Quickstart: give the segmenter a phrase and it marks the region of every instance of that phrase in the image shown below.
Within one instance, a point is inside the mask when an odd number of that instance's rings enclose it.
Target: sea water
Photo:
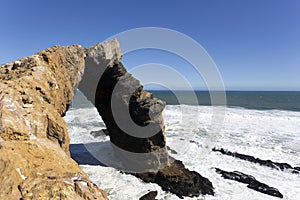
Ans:
[[[183,199],[228,200],[272,200],[279,199],[250,189],[245,184],[225,179],[215,172],[215,167],[228,171],[239,171],[254,176],[257,180],[277,189],[283,194],[285,200],[300,200],[300,174],[293,174],[287,171],[281,171],[211,151],[211,147],[218,147],[264,159],[276,162],[286,162],[293,166],[300,166],[300,113],[295,109],[276,109],[272,108],[250,109],[243,107],[227,107],[200,105],[175,105],[166,105],[163,115],[166,127],[166,132],[167,145],[171,148],[170,155],[182,161],[188,169],[196,171],[211,181],[214,187],[215,196],[208,195],[191,198],[187,197]],[[106,192],[110,200],[131,200],[138,199],[149,191],[158,190],[157,199],[173,200],[179,199],[176,195],[163,191],[157,184],[144,182],[134,176],[123,173],[111,166],[117,166],[119,161],[115,157],[109,141],[109,137],[104,134],[105,125],[94,107],[78,92],[75,97],[72,106],[64,118],[67,124],[71,142],[70,149],[72,154],[76,154],[85,158],[78,159],[81,168],[89,175],[91,180]],[[224,110],[220,119],[218,129],[214,129],[214,120],[215,116],[214,109]],[[93,157],[87,156],[88,154],[99,155],[98,160]]]

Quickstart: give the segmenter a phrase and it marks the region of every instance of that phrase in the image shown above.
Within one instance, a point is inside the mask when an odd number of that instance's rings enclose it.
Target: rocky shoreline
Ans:
[[[84,163],[88,160],[86,152],[73,152],[70,157],[69,145],[70,141],[65,122],[62,118],[66,113],[73,98],[75,89],[79,88],[94,105],[102,118],[107,128],[104,132],[109,136],[112,150],[123,165],[115,168],[121,171],[135,176],[147,183],[156,183],[165,191],[173,193],[180,198],[204,195],[214,195],[214,188],[212,182],[195,171],[188,170],[181,161],[170,157],[168,151],[178,154],[168,147],[165,134],[165,128],[162,112],[165,107],[165,102],[153,97],[151,93],[145,91],[139,81],[127,72],[121,61],[122,55],[118,41],[114,39],[84,49],[79,45],[66,46],[62,47],[56,46],[46,49],[28,57],[2,65],[0,69],[0,183],[0,199],[107,199],[105,192],[92,183],[86,173],[79,167],[78,163]],[[248,188],[276,197],[283,198],[282,194],[276,189],[258,181],[250,175],[238,171],[230,172],[215,168],[217,173],[221,174],[224,178],[246,183]],[[283,171],[299,174],[299,167],[293,167],[288,164],[259,159],[252,156],[215,148],[212,151]],[[144,195],[140,199],[156,199],[157,190]],[[105,165],[94,157],[93,165]]]
[[[166,142],[162,112],[166,103],[153,97],[151,93],[144,91],[138,80],[131,76],[120,62],[122,55],[117,39],[113,39],[84,49],[80,45],[64,46],[66,47],[55,46],[39,52],[33,55],[1,66],[0,85],[0,177],[1,190],[0,199],[107,199],[105,192],[92,183],[87,176],[70,156],[69,147],[69,137],[63,117],[72,101],[75,89],[79,88],[96,107],[106,125],[115,153],[122,161],[124,168],[119,170],[128,171],[146,182],[153,182],[158,184],[165,190],[173,193],[180,197],[187,196],[198,196],[202,194],[214,194],[212,183],[198,173],[185,168],[181,162],[169,157]]]

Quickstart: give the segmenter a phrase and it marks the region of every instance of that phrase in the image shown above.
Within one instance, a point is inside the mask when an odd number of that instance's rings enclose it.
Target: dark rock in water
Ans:
[[[216,168],[216,172],[222,175],[223,178],[237,181],[243,183],[248,184],[247,187],[251,189],[255,190],[262,193],[277,197],[282,198],[283,198],[283,196],[279,191],[278,189],[271,187],[267,185],[256,180],[253,176],[245,174],[241,172],[236,171],[232,172],[229,172]]]
[[[164,130],[165,128],[162,113],[165,106],[165,102],[153,97],[151,93],[144,91],[140,82],[127,72],[121,62],[120,49],[111,48],[107,52],[104,44],[94,46],[86,49],[87,56],[85,64],[87,69],[92,68],[89,72],[94,73],[96,68],[100,72],[98,78],[100,78],[96,90],[94,103],[106,126],[115,155],[121,160],[123,166],[112,166],[139,177],[146,182],[153,182],[159,184],[164,190],[172,192],[179,196],[197,196],[201,194],[214,194],[212,183],[207,179],[196,172],[187,170],[180,161],[171,162],[168,153]],[[87,98],[93,102],[93,98],[87,91],[90,87],[82,87],[83,91]],[[83,83],[90,81],[83,77]],[[112,63],[107,57],[114,59]]]
[[[176,151],[172,149],[168,146],[167,145],[167,150],[171,152],[170,153],[174,154],[178,154],[177,151]]]
[[[107,129],[100,129],[102,130],[95,131],[91,131],[90,133],[94,138],[102,136],[104,136],[108,135],[108,133]]]
[[[214,195],[213,186],[211,182],[207,178],[203,177],[198,173],[194,171],[190,171],[184,167],[181,161],[175,160],[171,164],[171,165],[159,170],[158,172],[149,173],[139,173],[134,175],[140,178],[146,182],[153,182],[159,184],[163,190],[172,192],[178,196],[178,197],[183,198],[183,196],[187,196],[191,197],[198,196],[201,194],[207,194]]]
[[[222,154],[227,155],[251,162],[261,164],[259,165],[265,166],[279,170],[288,170],[292,172],[293,173],[300,173],[300,168],[298,167],[293,167],[290,165],[286,163],[282,163],[274,162],[270,160],[264,160],[247,155],[234,152],[231,152],[222,148],[221,149],[213,148],[212,151],[214,151],[222,153]]]
[[[139,198],[139,200],[156,200],[156,197],[158,193],[157,191],[150,191],[150,192],[146,194]]]
[[[241,182],[247,184],[251,184],[251,183],[256,181],[256,179],[252,176],[236,171],[232,172],[227,172],[220,169],[216,168],[216,172],[222,174],[222,178],[223,177],[226,179],[235,180],[239,182]]]
[[[271,187],[265,184],[258,181],[256,181],[248,185],[247,186],[247,187],[262,193],[267,194],[271,196],[280,197],[278,198],[283,198],[283,196],[279,191],[278,189]]]
[[[300,167],[294,167],[294,170],[296,170],[300,172]]]

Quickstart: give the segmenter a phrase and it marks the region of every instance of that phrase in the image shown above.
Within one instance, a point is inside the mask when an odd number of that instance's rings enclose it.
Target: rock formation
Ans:
[[[116,154],[122,162],[123,166],[122,170],[128,171],[147,182],[155,182],[162,186],[164,190],[172,192],[179,196],[197,196],[201,194],[213,194],[213,188],[211,182],[196,172],[187,170],[182,163],[169,157],[167,149],[162,112],[165,106],[164,102],[153,97],[151,93],[144,91],[138,80],[128,73],[120,61],[122,54],[118,43],[116,39],[95,45],[84,50],[78,45],[63,47],[56,46],[42,51],[28,57],[0,66],[0,85],[0,199],[107,199],[104,192],[90,182],[87,176],[69,156],[69,139],[65,122],[62,118],[71,102],[74,95],[74,91],[83,75],[79,88],[96,107],[106,124],[112,145]]]
[[[223,178],[237,181],[243,183],[248,184],[247,187],[251,189],[255,190],[262,193],[277,197],[282,198],[283,198],[283,196],[279,191],[278,189],[271,187],[267,185],[256,180],[253,176],[242,173],[237,171],[231,172],[229,172],[216,168],[216,172],[222,175]]]
[[[194,197],[203,194],[203,195],[207,194],[214,195],[213,186],[211,182],[207,178],[203,177],[198,173],[194,171],[190,171],[184,167],[181,161],[175,160],[169,164],[171,165],[165,167],[157,172],[151,172],[137,173],[136,176],[140,178],[146,182],[152,182],[156,183],[161,186],[163,190],[171,192],[175,194],[180,198],[184,196]]]
[[[85,59],[85,68],[84,73],[78,87],[84,94],[90,102],[91,101],[95,106],[95,96],[97,87],[99,80],[107,66],[112,64],[112,63],[121,59],[122,55],[120,47],[118,41],[115,39],[111,39],[113,40],[106,41],[85,49],[85,52],[87,56]]]
[[[138,80],[131,76],[125,69],[121,63],[116,61],[111,66],[109,65],[104,72],[99,82],[96,93],[95,102],[96,107],[107,127],[110,138],[110,140],[114,145],[116,152],[122,160],[127,170],[136,171],[143,171],[156,170],[168,164],[168,158],[166,146],[166,142],[164,132],[164,126],[161,112],[164,109],[165,103],[157,99],[153,98],[151,93],[144,91]]]
[[[97,86],[94,104],[106,125],[113,146],[116,154],[122,162],[124,168],[120,169],[132,173],[146,182],[154,182],[160,185],[164,190],[172,192],[180,197],[185,196],[197,196],[201,194],[213,194],[213,187],[210,181],[196,172],[191,172],[185,168],[182,162],[169,158],[167,151],[166,140],[164,132],[164,122],[161,114],[166,104],[160,100],[153,97],[152,94],[143,90],[143,86],[129,73],[126,70],[120,61],[121,57],[119,47],[116,40],[108,41],[105,45],[100,44],[87,48],[86,69],[94,68],[88,71],[99,70],[99,82]],[[84,90],[86,87],[81,86],[82,81],[78,88],[82,88],[82,92],[88,96],[89,92]],[[107,53],[103,46],[109,46],[110,42],[111,44]],[[105,55],[113,59],[108,62]],[[87,99],[93,100],[92,96]],[[88,80],[94,83],[95,80]]]
[[[225,155],[231,156],[234,157],[251,162],[256,163],[257,163],[260,165],[283,171],[286,170],[290,171],[291,173],[298,174],[300,173],[300,168],[298,167],[293,167],[289,164],[288,163],[284,163],[274,162],[270,160],[263,160],[252,156],[229,151],[222,148],[221,149],[213,148],[212,151],[219,152]]]
[[[67,131],[65,122],[62,118],[72,100],[74,94],[74,90],[77,86],[83,73],[85,54],[81,46],[77,45],[62,47],[57,46],[44,50],[33,55],[7,64],[1,65],[0,70],[0,170],[0,199],[106,199],[105,193],[90,182],[87,176],[69,156],[69,138]]]
[[[158,193],[157,191],[151,191],[139,198],[139,200],[157,200],[156,197]]]

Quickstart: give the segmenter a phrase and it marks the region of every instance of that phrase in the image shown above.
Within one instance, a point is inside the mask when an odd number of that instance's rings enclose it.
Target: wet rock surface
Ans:
[[[284,163],[274,162],[270,160],[263,160],[252,156],[229,151],[222,148],[218,149],[217,148],[213,148],[212,151],[219,152],[225,155],[231,156],[234,157],[251,162],[256,163],[260,165],[269,167],[275,169],[283,171],[286,170],[296,174],[299,174],[300,172],[300,168],[298,167],[293,167],[289,164],[288,163]]]
[[[63,47],[55,46],[37,53],[33,55],[7,64],[1,65],[0,70],[0,166],[0,199],[95,199],[106,199],[105,193],[89,181],[88,177],[69,156],[69,137],[67,131],[65,122],[62,118],[73,98],[74,92],[83,73],[85,53],[81,46],[77,45]]]
[[[139,198],[139,200],[156,200],[156,197],[158,193],[156,192],[158,191],[151,191]]]
[[[251,189],[255,190],[262,193],[277,197],[282,198],[283,198],[283,196],[279,191],[279,190],[273,187],[271,187],[266,184],[260,182],[256,180],[253,176],[245,174],[241,172],[236,171],[232,172],[225,171],[218,168],[215,168],[216,172],[222,175],[223,178],[237,181],[243,183],[248,184],[247,187]]]
[[[157,172],[137,173],[136,176],[140,178],[146,182],[152,182],[156,183],[161,186],[163,190],[171,192],[175,194],[180,198],[183,198],[184,196],[193,197],[198,196],[202,194],[205,195],[205,194],[214,195],[213,186],[211,182],[207,178],[203,177],[198,173],[194,171],[190,171],[184,167],[183,163],[177,160],[173,160],[170,165],[162,169]]]

